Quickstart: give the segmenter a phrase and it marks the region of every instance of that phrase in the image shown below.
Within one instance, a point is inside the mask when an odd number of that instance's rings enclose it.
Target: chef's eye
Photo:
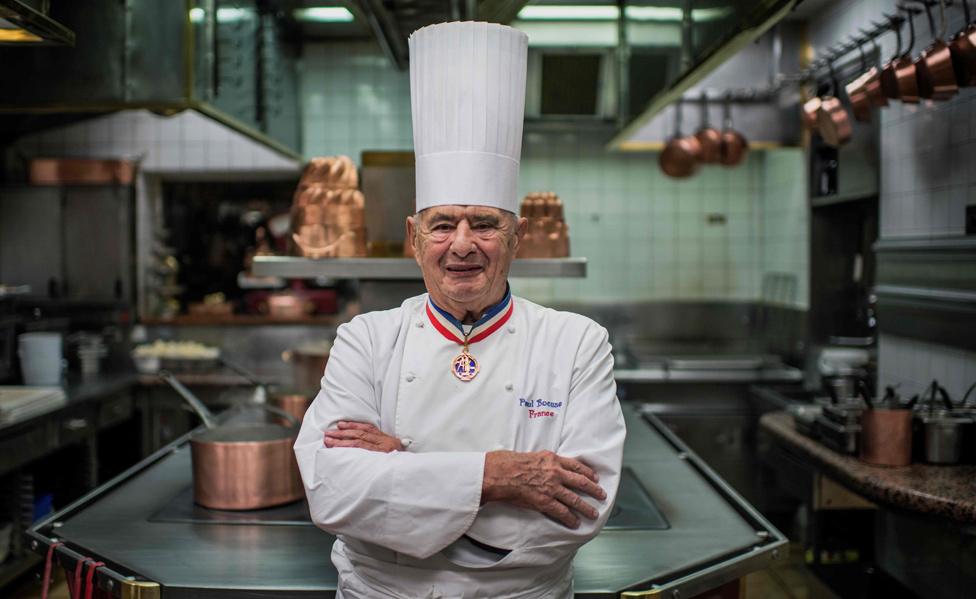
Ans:
[[[435,225],[432,230],[439,232],[448,232],[452,230],[453,226],[446,223],[440,223],[442,224]]]

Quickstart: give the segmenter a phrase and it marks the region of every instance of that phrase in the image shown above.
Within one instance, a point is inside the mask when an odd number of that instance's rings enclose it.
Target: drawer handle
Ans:
[[[87,428],[88,424],[86,419],[82,418],[75,418],[68,420],[65,424],[65,428],[70,431],[78,431]]]

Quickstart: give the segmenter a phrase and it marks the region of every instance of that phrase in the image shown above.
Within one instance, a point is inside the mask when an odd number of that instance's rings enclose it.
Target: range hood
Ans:
[[[682,97],[684,93],[698,84],[709,74],[763,34],[789,14],[801,0],[764,0],[756,1],[734,0],[730,2],[693,2],[689,0],[678,0],[670,4],[680,6],[680,45],[672,62],[677,62],[677,68],[671,67],[672,76],[668,76],[668,83],[644,102],[632,103],[621,111],[621,115],[634,114],[607,144],[607,149],[620,150],[656,115]],[[625,63],[638,55],[641,49],[639,40],[622,39],[620,54],[624,63],[621,67],[623,73],[634,67]],[[707,8],[724,10],[720,17],[708,20],[706,15],[696,16],[696,12]],[[622,89],[622,96],[628,96],[628,89]],[[742,86],[748,87],[751,82],[745,81]]]
[[[49,0],[40,1],[37,9],[20,0],[0,0],[0,45],[24,44],[43,45],[60,45],[75,46],[75,35],[73,31],[48,16]]]
[[[284,155],[300,160],[301,133],[298,115],[298,47],[286,32],[287,24],[271,4],[254,0],[235,0],[232,11],[216,0],[182,0],[151,2],[121,2],[117,0],[60,0],[52,14],[78,35],[73,48],[38,47],[28,44],[4,47],[4,77],[9,81],[30,81],[30,85],[9,85],[0,101],[0,114],[42,124],[46,115],[83,114],[94,115],[118,111],[147,109],[158,114],[173,114],[189,109],[205,114]],[[25,0],[0,0],[0,16],[27,14]]]

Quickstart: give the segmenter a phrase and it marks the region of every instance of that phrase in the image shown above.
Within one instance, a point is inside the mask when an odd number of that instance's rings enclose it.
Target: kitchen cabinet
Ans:
[[[132,186],[99,186],[25,187],[6,188],[0,194],[0,280],[7,284],[30,285],[34,295],[76,300],[125,301],[131,298],[134,265],[132,256],[134,244],[132,237],[133,190]]]

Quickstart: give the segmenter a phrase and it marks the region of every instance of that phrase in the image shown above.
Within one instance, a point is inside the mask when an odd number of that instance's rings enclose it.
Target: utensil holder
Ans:
[[[861,416],[861,428],[860,459],[866,463],[885,466],[905,466],[911,464],[912,446],[912,411],[905,409],[878,409],[864,410]]]

